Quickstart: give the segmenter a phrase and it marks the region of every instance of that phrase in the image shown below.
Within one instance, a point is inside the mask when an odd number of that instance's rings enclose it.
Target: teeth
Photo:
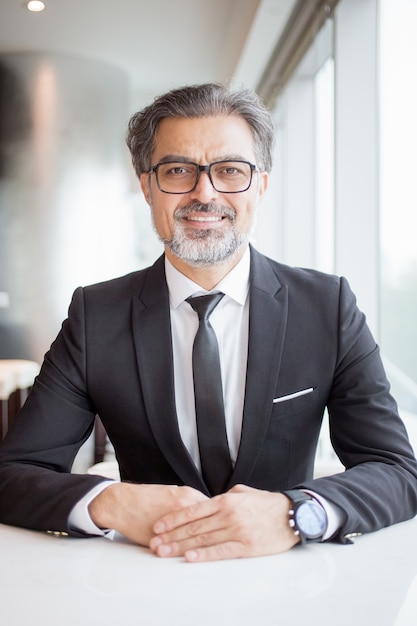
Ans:
[[[221,221],[223,217],[219,216],[206,216],[204,217],[189,217],[186,219],[190,221],[207,222],[214,222]]]

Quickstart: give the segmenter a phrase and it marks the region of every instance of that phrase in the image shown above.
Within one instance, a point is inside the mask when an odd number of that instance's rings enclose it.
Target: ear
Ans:
[[[265,172],[259,172],[258,177],[258,191],[257,189],[258,195],[257,193],[259,203],[261,202],[267,190],[269,181],[269,176],[268,172],[264,171]]]
[[[145,198],[146,201],[150,206],[151,202],[150,178],[150,177],[148,173],[144,173],[140,176],[139,180],[142,192]]]

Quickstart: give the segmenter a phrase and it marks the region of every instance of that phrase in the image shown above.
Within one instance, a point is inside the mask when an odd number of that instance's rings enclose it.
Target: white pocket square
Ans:
[[[288,395],[283,396],[273,399],[273,403],[278,403],[282,402],[301,396],[308,394],[314,391],[313,387],[298,391]]]

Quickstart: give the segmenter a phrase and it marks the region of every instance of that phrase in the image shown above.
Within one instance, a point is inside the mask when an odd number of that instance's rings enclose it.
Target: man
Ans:
[[[0,522],[79,536],[102,534],[111,528],[162,556],[184,556],[188,562],[279,553],[301,542],[334,539],[346,544],[351,534],[368,532],[411,517],[417,513],[417,464],[389,389],[377,348],[345,280],[315,272],[285,267],[257,253],[248,243],[256,212],[267,186],[273,136],[271,118],[254,93],[210,84],[173,90],[131,118],[127,140],[145,198],[150,205],[155,228],[166,252],[152,267],[115,280],[76,291],[64,326],[45,358],[42,370],[26,403],[0,450]],[[116,450],[122,482],[110,482],[98,476],[69,474],[75,454],[91,432],[95,414],[99,414]],[[327,478],[313,479],[314,456],[324,408],[328,408],[333,446],[347,471]],[[205,372],[207,347],[199,354],[195,337],[201,332],[196,299],[209,292],[221,293],[209,319],[201,322],[204,341],[212,341],[215,332],[215,358],[220,348],[221,400],[211,388],[217,365]],[[216,430],[224,441],[206,455],[205,446]],[[199,405],[200,382],[211,390]],[[213,403],[220,405],[224,417],[218,419]]]

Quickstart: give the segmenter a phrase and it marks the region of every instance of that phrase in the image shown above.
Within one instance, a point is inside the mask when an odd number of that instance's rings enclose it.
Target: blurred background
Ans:
[[[123,140],[129,117],[163,91],[182,85],[210,81],[228,81],[257,90],[273,114],[276,127],[276,154],[270,189],[261,208],[253,243],[259,250],[284,263],[311,267],[347,276],[381,348],[386,368],[412,438],[417,445],[417,195],[415,179],[417,133],[415,71],[417,56],[417,1],[411,0],[196,0],[45,0],[44,11],[31,12],[22,0],[0,0],[0,359],[28,359],[40,362],[65,317],[74,288],[120,275],[152,263],[161,252]]]

